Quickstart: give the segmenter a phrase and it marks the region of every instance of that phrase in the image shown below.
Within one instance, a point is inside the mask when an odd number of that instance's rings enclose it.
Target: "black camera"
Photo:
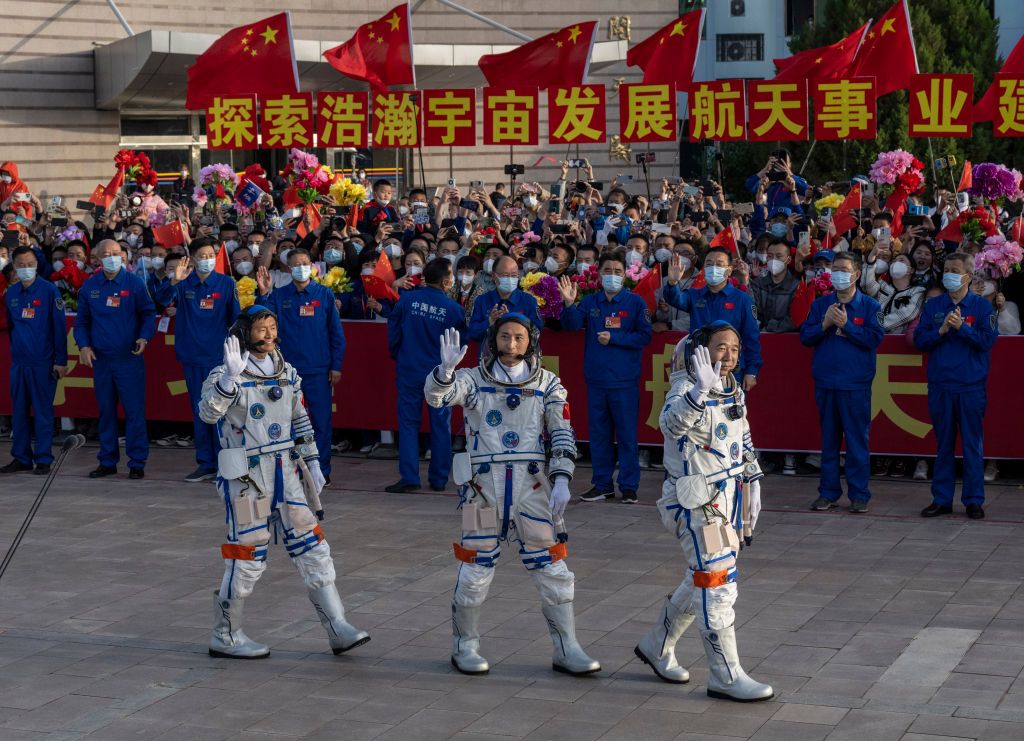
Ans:
[[[141,196],[137,195],[133,195],[128,198],[129,205],[135,209],[141,208],[143,204],[143,200]]]
[[[656,160],[656,152],[642,152],[635,155],[635,160],[637,164],[654,163]]]
[[[508,164],[504,166],[504,175],[521,175],[525,174],[525,166],[521,164]]]

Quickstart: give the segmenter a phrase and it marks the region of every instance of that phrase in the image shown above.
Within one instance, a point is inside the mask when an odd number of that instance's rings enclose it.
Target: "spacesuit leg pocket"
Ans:
[[[271,508],[271,498],[267,496],[259,496],[259,493],[252,486],[244,488],[239,492],[231,492],[231,503],[235,523],[239,530],[247,529],[255,523],[264,521],[270,516]]]
[[[526,549],[531,551],[551,548],[556,542],[553,524],[549,521],[524,512],[520,512],[516,524],[519,535]]]
[[[222,478],[227,480],[238,479],[248,475],[249,471],[248,457],[244,448],[222,448],[218,453],[218,475]]]
[[[706,504],[713,499],[714,494],[707,482],[704,475],[699,473],[678,478],[675,485],[677,502],[685,509],[694,510]]]
[[[499,554],[497,523],[497,513],[495,508],[486,506],[482,503],[468,502],[462,506],[462,548],[467,550],[476,552],[476,563],[483,565],[493,565]]]

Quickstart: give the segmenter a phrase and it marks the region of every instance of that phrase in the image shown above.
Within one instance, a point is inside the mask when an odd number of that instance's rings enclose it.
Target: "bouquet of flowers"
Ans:
[[[154,186],[156,181],[156,175],[152,168],[151,163],[147,155],[142,152],[135,152],[129,149],[123,149],[118,151],[114,158],[115,164],[119,170],[123,172],[126,179],[132,179],[141,185],[140,178],[144,178],[148,181],[151,173]]]
[[[528,245],[531,243],[541,241],[541,237],[531,230],[521,234],[513,238],[513,242],[516,244],[521,244]]]
[[[490,237],[491,239],[486,242],[482,239],[477,242],[473,249],[473,253],[479,257],[482,257],[486,250],[492,246],[494,242],[494,238],[497,233],[496,227],[491,226],[478,229],[477,232],[483,237]]]
[[[972,184],[968,191],[971,195],[980,196],[991,202],[1001,205],[1007,200],[1020,200],[1024,195],[1021,190],[1021,173],[1006,167],[1000,164],[985,162],[972,167]]]
[[[824,197],[815,201],[814,205],[817,211],[821,212],[827,209],[831,211],[841,206],[844,200],[844,197],[836,193],[832,193]]]
[[[72,223],[64,229],[55,239],[56,244],[60,246],[64,245],[74,240],[78,240],[85,241],[85,233]]]
[[[362,184],[352,181],[342,176],[336,178],[330,185],[328,191],[338,206],[355,206],[359,207],[367,200],[367,193],[366,189]]]
[[[881,185],[899,185],[901,176],[908,175],[901,184],[913,187],[908,192],[916,190],[923,181],[922,172],[924,165],[912,154],[901,149],[880,153],[869,171],[869,177],[875,183]],[[913,186],[915,180],[919,181]]]
[[[975,257],[975,267],[979,270],[983,270],[992,278],[1006,278],[1013,272],[1020,271],[1022,258],[1024,260],[1024,251],[1017,242],[1008,240],[1000,233],[985,238],[983,248]]]
[[[815,293],[818,297],[834,292],[834,288],[831,279],[831,274],[827,272],[822,272],[814,277],[809,284],[813,289]]]
[[[632,290],[651,270],[646,267],[641,262],[634,264],[626,269],[624,286]]]
[[[313,204],[319,196],[327,194],[334,179],[334,174],[329,167],[321,164],[315,155],[294,148],[289,151],[288,162],[282,174],[288,179],[300,202],[306,205]]]
[[[596,265],[590,265],[588,269],[581,274],[577,273],[570,276],[570,279],[577,288],[578,297],[582,298],[588,295],[599,292],[602,289],[600,276]]]
[[[231,205],[240,179],[231,166],[226,164],[212,164],[200,169],[199,180],[193,191],[193,199],[196,205],[206,209],[208,205],[212,211],[220,206]]]
[[[314,278],[316,282],[329,288],[332,292],[336,294],[352,292],[354,288],[346,271],[343,267],[337,266],[332,268],[325,275]]]
[[[519,287],[532,295],[537,300],[539,313],[542,319],[552,318],[559,319],[564,305],[558,285],[558,281],[555,277],[539,272],[531,272],[522,278]]]
[[[240,307],[245,309],[251,306],[255,303],[255,297],[257,288],[257,284],[255,280],[249,276],[245,276],[240,278],[236,281]]]
[[[956,223],[963,237],[974,243],[981,243],[988,237],[998,235],[998,230],[993,213],[987,207],[976,205],[960,213],[956,219]]]

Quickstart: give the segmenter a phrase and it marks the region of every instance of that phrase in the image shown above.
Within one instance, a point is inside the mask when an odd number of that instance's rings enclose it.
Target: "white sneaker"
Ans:
[[[193,436],[179,436],[175,442],[176,446],[184,448],[191,447],[193,446]]]
[[[783,475],[792,476],[796,474],[795,459],[795,455],[791,454],[786,454],[784,457],[784,462],[782,472]]]
[[[639,457],[639,466],[644,469],[648,469],[651,467],[650,458],[650,451],[646,449],[643,449],[639,451],[638,459]]]
[[[380,442],[376,442],[369,445],[365,445],[359,449],[359,453],[364,455],[368,455],[375,451],[380,446]]]
[[[178,438],[177,434],[172,434],[157,440],[155,442],[156,446],[165,447],[173,446]]]
[[[913,476],[914,480],[924,481],[928,479],[928,465],[927,461],[923,459],[919,459],[916,464]]]
[[[998,467],[997,462],[993,460],[986,461],[984,472],[984,482],[989,483],[994,482],[998,477]]]
[[[810,454],[806,456],[805,461],[806,464],[812,467],[820,470],[821,466],[821,458],[820,454]]]

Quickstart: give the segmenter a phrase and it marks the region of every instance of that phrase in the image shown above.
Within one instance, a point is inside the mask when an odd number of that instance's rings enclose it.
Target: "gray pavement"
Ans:
[[[270,567],[247,605],[246,632],[274,649],[269,661],[213,660],[206,655],[214,589],[220,581],[224,511],[212,485],[180,482],[193,467],[191,450],[154,450],[144,483],[130,482],[124,474],[94,482],[84,476],[95,464],[95,448],[75,451],[56,481],[0,587],[0,741],[20,739],[471,739],[858,739],[1024,739],[1024,491],[1014,482],[988,486],[987,520],[970,522],[961,515],[925,521],[916,514],[930,499],[926,484],[877,479],[869,515],[805,511],[816,494],[814,478],[769,476],[763,486],[765,509],[754,546],[742,552],[737,616],[740,650],[748,673],[775,686],[776,700],[747,706],[707,698],[705,661],[695,629],[684,635],[676,652],[693,677],[685,687],[662,683],[632,655],[633,648],[683,574],[682,556],[652,507],[662,474],[645,472],[639,507],[610,502],[570,506],[569,566],[575,573],[580,642],[604,665],[601,674],[579,680],[550,671],[550,645],[533,585],[513,552],[503,558],[482,616],[483,651],[493,664],[490,676],[471,678],[456,674],[448,662],[450,593],[455,571],[450,542],[459,535],[454,493],[387,495],[380,490],[397,478],[395,462],[336,457],[324,528],[335,555],[341,592],[354,623],[371,631],[373,641],[343,657],[332,656],[300,580],[280,546],[271,550]],[[0,477],[0,550],[6,550],[42,481],[37,476]],[[587,489],[589,471],[583,468],[572,490]]]

